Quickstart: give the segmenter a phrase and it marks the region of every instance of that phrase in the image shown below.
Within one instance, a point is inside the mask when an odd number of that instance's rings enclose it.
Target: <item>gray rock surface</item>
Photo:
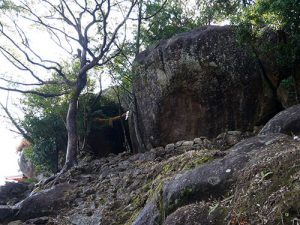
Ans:
[[[41,192],[46,194],[27,201],[23,206],[24,222],[20,222],[16,216],[12,218],[17,225],[32,224],[48,220],[47,224],[65,225],[69,224],[86,225],[90,224],[113,225],[127,224],[142,225],[161,225],[166,221],[164,225],[198,225],[202,223],[223,225],[243,223],[252,224],[259,224],[261,213],[265,221],[270,221],[266,225],[280,224],[282,212],[285,216],[284,223],[289,224],[299,210],[299,180],[300,142],[284,134],[269,134],[248,139],[241,142],[229,149],[220,151],[215,139],[210,141],[212,148],[208,149],[201,144],[194,143],[193,146],[174,146],[174,150],[170,151],[166,148],[159,147],[153,149],[149,152],[132,155],[128,153],[124,153],[94,160],[88,159],[80,162],[80,164],[61,176],[57,181],[64,188],[64,183],[70,183],[71,189],[67,188],[63,194],[52,194],[47,190]],[[12,208],[6,206],[5,210],[14,214],[18,207]],[[230,135],[246,137],[238,132],[226,132]],[[229,212],[243,212],[243,218]],[[201,136],[200,140],[209,140]],[[59,200],[55,200],[58,196],[62,196]],[[286,218],[287,213],[291,216]],[[51,206],[50,210],[46,205]]]
[[[143,225],[144,218],[145,220],[153,222],[146,225],[156,225],[150,217],[154,215],[159,218],[167,216],[181,206],[202,200],[206,200],[212,197],[217,198],[225,194],[234,183],[238,177],[234,176],[242,169],[247,168],[248,164],[252,159],[255,154],[261,155],[268,146],[281,141],[290,140],[289,136],[282,134],[271,134],[267,135],[257,136],[245,140],[239,143],[230,149],[228,155],[221,159],[217,159],[182,174],[178,174],[165,184],[163,188],[161,199],[155,199],[160,202],[160,209],[153,207],[154,203],[152,202],[148,203],[134,224],[135,225]],[[156,215],[157,211],[165,215]]]
[[[22,200],[26,198],[30,193],[34,186],[26,183],[22,183],[8,182],[5,184],[6,185],[0,186],[0,205],[13,205]]]
[[[156,202],[149,202],[142,211],[140,215],[138,217],[132,224],[133,225],[140,225],[144,224],[151,225],[159,224],[160,219],[161,215],[160,214],[159,209],[156,204]]]
[[[0,205],[0,223],[2,223],[9,220],[14,214],[15,214],[16,210],[9,206]]]
[[[23,150],[20,154],[20,156],[18,160],[18,164],[21,171],[25,176],[29,178],[33,178],[37,175],[35,171],[35,169],[33,163],[29,161],[25,158],[24,152]]]
[[[163,41],[141,53],[136,57],[134,73],[137,74],[133,84],[133,89],[137,101],[138,123],[145,146],[154,147],[173,143],[179,140],[190,140],[200,136],[213,137],[226,130],[249,130],[257,123],[264,120],[276,111],[274,97],[268,86],[264,85],[255,59],[247,53],[246,49],[241,49],[238,44],[232,27],[228,26],[220,27],[214,25],[197,29],[187,33],[180,34],[170,39]]]
[[[279,113],[272,118],[262,129],[259,134],[259,135],[263,135],[273,133],[283,133],[291,135],[292,134],[298,134],[300,131],[300,106],[299,104],[291,107]]]
[[[68,184],[60,184],[52,188],[44,190],[33,194],[16,205],[15,208],[17,211],[16,215],[12,219],[17,220],[15,219],[27,220],[33,218],[40,217],[53,214],[59,210],[59,209],[68,204],[71,197],[68,192],[72,190],[72,186]]]
[[[239,143],[229,150],[231,152],[222,159],[211,162],[187,172],[186,172],[180,176],[177,176],[165,185],[163,192],[164,206],[167,211],[173,210],[179,206],[192,200],[202,200],[211,195],[222,195],[235,180],[234,174],[241,169],[245,167],[247,163],[251,158],[248,153],[255,151],[260,151],[261,148],[281,139],[286,139],[288,136],[277,134],[268,135],[253,137]]]
[[[74,225],[101,225],[101,218],[102,220],[101,212],[97,211],[93,213],[91,214],[93,215],[88,215],[81,213],[76,213],[71,216],[70,217],[70,222]]]
[[[210,210],[208,206],[201,202],[200,204],[193,204],[185,206],[180,208],[170,215],[167,218],[163,225],[213,225],[217,224],[217,222],[220,216],[218,211],[216,210],[212,212],[210,212]]]

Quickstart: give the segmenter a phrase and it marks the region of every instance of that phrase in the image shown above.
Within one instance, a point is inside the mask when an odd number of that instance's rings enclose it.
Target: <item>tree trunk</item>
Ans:
[[[87,83],[87,74],[85,73],[81,73],[83,74],[79,74],[77,80],[76,85],[71,95],[66,121],[66,124],[68,139],[67,147],[66,160],[64,167],[61,172],[62,173],[63,173],[68,170],[72,167],[77,164],[77,157],[78,143],[77,122],[77,117],[78,105],[79,97],[82,91],[86,85]]]
[[[77,145],[78,141],[77,128],[76,116],[77,116],[78,96],[78,94],[74,94],[71,99],[69,105],[66,121],[66,125],[68,137],[67,149],[65,167],[64,165],[63,171],[65,171],[69,169],[73,166],[77,164]]]
[[[137,31],[136,44],[136,48],[135,55],[136,57],[139,53],[140,49],[140,39],[141,33],[142,17],[142,9],[143,1],[140,1],[138,4],[138,20]]]

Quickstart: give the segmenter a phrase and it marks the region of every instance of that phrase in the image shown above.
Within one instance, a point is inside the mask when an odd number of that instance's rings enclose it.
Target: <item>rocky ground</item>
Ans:
[[[237,131],[223,133],[213,140],[209,140],[205,138],[197,138],[191,141],[183,141],[156,148],[148,152],[134,155],[125,152],[121,154],[99,159],[85,157],[79,165],[61,176],[53,182],[38,185],[30,196],[20,203],[2,202],[0,208],[0,218],[2,224],[17,225],[23,224],[74,225],[196,225],[219,224],[226,225],[267,224],[298,225],[300,221],[300,142],[297,136],[275,133],[271,132],[279,126],[285,127],[286,134],[290,126],[287,122],[294,125],[299,118],[287,119],[287,113],[275,118],[276,127],[269,122],[258,136],[244,135]],[[285,120],[285,124],[280,123]]]
[[[46,217],[36,218],[27,220],[28,218],[37,216],[27,210],[23,214],[30,213],[24,218],[19,218],[28,222],[22,222],[18,220],[10,223],[10,225],[15,224],[105,224],[109,225],[126,224],[131,224],[138,215],[147,201],[161,189],[163,184],[172,178],[172,176],[181,172],[192,169],[202,164],[224,156],[226,153],[225,149],[229,146],[250,135],[235,131],[224,133],[214,140],[209,140],[203,137],[195,139],[191,141],[182,141],[153,149],[149,152],[137,154],[133,155],[125,152],[121,154],[99,159],[94,159],[91,157],[85,157],[78,166],[74,168],[62,176],[56,181],[55,185],[62,184],[69,184],[64,195],[68,195],[67,200],[61,208],[57,206],[67,199],[63,196],[61,201],[55,202],[55,208],[51,208],[44,213],[37,212],[41,215],[46,214]],[[33,193],[38,193],[43,189],[51,188],[49,184],[37,186]],[[47,201],[49,194],[43,198],[39,201]],[[36,206],[31,205],[33,210]],[[50,216],[47,214],[55,214]]]

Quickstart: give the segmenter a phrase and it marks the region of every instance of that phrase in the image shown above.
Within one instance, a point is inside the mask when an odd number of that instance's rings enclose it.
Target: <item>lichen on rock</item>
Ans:
[[[143,141],[148,149],[185,139],[189,140],[199,136],[216,137],[219,133],[229,130],[239,130],[246,131],[267,120],[278,110],[274,94],[268,85],[264,84],[260,70],[256,60],[247,49],[242,47],[237,43],[234,28],[230,26],[207,26],[185,33],[177,35],[154,46],[141,53],[136,57],[134,71],[136,75],[133,84],[133,89],[136,99],[138,123]]]

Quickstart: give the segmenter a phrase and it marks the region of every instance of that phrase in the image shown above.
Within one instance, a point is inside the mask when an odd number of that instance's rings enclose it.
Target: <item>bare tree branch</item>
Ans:
[[[67,91],[59,93],[46,93],[40,92],[33,90],[21,90],[16,88],[12,88],[4,87],[0,86],[0,89],[3,90],[17,92],[25,94],[33,94],[41,97],[48,98],[57,97],[71,93],[69,92],[71,91]]]
[[[47,84],[50,85],[48,84],[53,85],[60,85],[64,84],[63,82],[55,81],[47,81],[40,83],[27,83],[19,82],[11,80],[1,77],[0,76],[0,80],[2,80],[8,83],[10,83],[15,85],[30,86],[42,86]]]
[[[77,152],[78,144],[77,123],[78,100],[87,83],[90,69],[106,65],[121,53],[125,42],[126,36],[122,36],[123,42],[120,46],[117,43],[121,35],[121,29],[126,28],[126,22],[139,0],[114,1],[108,0],[96,0],[92,1],[84,0],[74,0],[70,2],[66,0],[59,0],[55,1],[45,0],[34,1],[20,0],[19,5],[22,9],[16,19],[12,20],[14,24],[15,35],[0,23],[0,35],[15,52],[0,44],[0,51],[4,57],[12,63],[18,70],[28,72],[37,82],[26,82],[15,80],[9,81],[8,79],[0,77],[0,80],[17,86],[13,87],[0,86],[0,89],[4,90],[17,92],[25,94],[32,94],[47,98],[52,97],[56,97],[69,94],[69,106],[66,121],[66,125],[68,136],[67,152],[65,165],[61,172],[66,171],[77,162]],[[71,56],[69,60],[66,64],[71,63],[72,67],[71,69],[63,63],[56,59],[52,60],[43,58],[35,49],[30,41],[25,28],[18,24],[18,19],[22,19],[40,28],[48,33],[53,43],[65,51]],[[56,84],[56,82],[66,85],[68,91],[64,91],[59,93],[43,92],[42,89],[37,89],[27,90],[31,86],[36,87],[48,84]],[[52,76],[51,80],[47,80],[33,71],[41,71],[52,72]],[[111,18],[115,9],[124,16],[116,19]],[[31,4],[41,4],[45,7],[40,11],[35,9]],[[98,32],[97,39],[93,37]],[[34,66],[38,70],[33,69]]]
[[[5,107],[1,102],[0,104],[1,108],[2,108],[12,123],[15,127],[25,139],[26,139],[30,142],[34,142],[33,141],[31,137],[26,131],[21,128],[21,127],[17,122],[12,116],[7,107]]]

